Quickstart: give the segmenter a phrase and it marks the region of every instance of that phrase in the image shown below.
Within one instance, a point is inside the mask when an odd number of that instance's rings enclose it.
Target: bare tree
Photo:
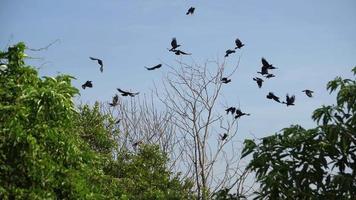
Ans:
[[[187,176],[194,180],[198,199],[209,199],[213,193],[225,187],[231,188],[240,183],[242,179],[238,179],[235,177],[243,175],[238,165],[239,157],[234,145],[235,136],[237,135],[238,126],[237,119],[232,115],[226,115],[225,110],[218,102],[221,100],[223,84],[220,78],[227,77],[231,77],[238,67],[239,63],[234,67],[227,70],[225,59],[221,64],[217,61],[215,62],[208,61],[202,66],[195,64],[191,65],[177,60],[177,66],[173,66],[166,64],[171,70],[163,80],[163,89],[156,87],[156,93],[160,100],[169,109],[171,123],[175,125],[175,134],[177,138],[179,151],[182,152],[183,162],[179,163],[180,169],[185,171]],[[221,136],[225,134],[225,138]]]

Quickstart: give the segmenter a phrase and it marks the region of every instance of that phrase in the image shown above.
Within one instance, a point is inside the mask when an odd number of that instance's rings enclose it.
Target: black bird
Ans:
[[[232,81],[231,80],[231,79],[226,78],[228,77],[223,77],[222,79],[221,77],[221,82],[226,84]]]
[[[312,96],[313,98],[313,91],[308,89],[304,90],[301,92],[305,92],[306,95],[311,98]]]
[[[93,87],[92,82],[93,81],[89,81],[89,80],[85,82],[81,87],[84,89],[86,89],[86,87],[92,88]]]
[[[269,99],[272,99],[277,102],[280,103],[281,103],[279,99],[279,97],[275,96],[274,93],[271,92],[270,91],[266,97]]]
[[[225,132],[222,136],[220,133],[220,140],[224,141],[228,136],[227,132],[226,134]]]
[[[242,43],[238,38],[235,40],[236,47],[234,48],[237,49],[238,48],[239,49],[243,47],[245,45],[243,44]]]
[[[186,15],[192,14],[190,15],[194,14],[195,8],[194,7],[190,7],[187,12]]]
[[[115,123],[115,124],[119,124],[121,121],[121,119],[118,119]]]
[[[286,106],[295,105],[294,103],[295,101],[295,96],[294,95],[290,96],[287,94],[286,97],[286,102],[282,102],[282,103],[288,105]]]
[[[227,113],[228,115],[230,111],[233,115],[236,111],[236,108],[234,107],[230,107],[225,110]]]
[[[178,45],[177,42],[176,38],[172,38],[171,44],[172,48],[168,51],[173,51],[177,48],[181,46],[182,45]]]
[[[118,105],[118,100],[119,98],[117,94],[113,97],[112,101],[113,102],[108,104],[113,107],[114,107]]]
[[[261,72],[256,72],[259,73],[262,75],[268,75],[269,74],[268,71],[268,67],[264,66],[261,67]]]
[[[245,115],[249,116],[250,114],[249,113],[245,113],[240,110],[241,109],[236,109],[236,112],[235,119],[240,118],[240,117]]]
[[[176,55],[191,55],[191,53],[187,53],[180,50],[173,50],[173,53],[174,51]]]
[[[224,57],[227,57],[231,54],[237,52],[234,50],[229,49],[225,51],[227,52],[226,53]]]
[[[261,88],[262,87],[263,79],[256,77],[252,79],[257,82],[259,88]]]
[[[275,75],[273,74],[268,74],[264,77],[269,79],[270,78],[275,77]]]
[[[121,93],[122,96],[127,96],[134,97],[134,96],[139,94],[139,92],[135,93],[124,91],[119,88],[116,89]]]
[[[103,61],[100,59],[92,57],[88,57],[92,60],[93,60],[97,61],[100,66],[100,71],[103,72]]]
[[[274,65],[268,63],[268,61],[264,58],[262,57],[261,61],[263,66],[267,67],[267,69],[277,69],[277,68],[273,66]]]
[[[154,70],[159,68],[163,65],[161,64],[159,64],[155,66],[150,68],[146,67],[144,67],[148,70]]]

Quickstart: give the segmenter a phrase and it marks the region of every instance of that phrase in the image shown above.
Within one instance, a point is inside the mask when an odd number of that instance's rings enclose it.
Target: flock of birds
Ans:
[[[254,77],[253,79],[257,84],[260,89],[265,81],[276,76],[268,71],[271,70],[278,69],[271,64],[270,64],[263,56],[261,60],[262,64],[261,71],[256,73],[261,74],[262,77]],[[266,97],[267,98],[275,101],[281,104],[285,104],[288,106],[294,106],[295,100],[295,95],[286,94],[286,100],[281,102],[280,97],[276,96],[273,92],[269,92]],[[172,38],[171,43],[171,48],[166,49],[170,52],[172,52],[176,55],[192,55],[177,48],[182,47],[178,43],[176,38]],[[235,119],[237,119],[243,116],[248,116],[251,114],[242,112],[239,108],[234,107],[230,107],[225,110],[227,114],[231,113]],[[238,37],[235,41],[235,45],[234,49],[230,49],[226,50],[225,54],[225,58],[231,54],[236,53],[236,49],[241,49],[244,45]],[[121,96],[128,97],[134,97],[140,93],[127,91],[117,88],[117,91],[120,92]],[[97,62],[100,67],[99,69],[102,74],[104,67],[103,62],[100,58],[88,57],[92,60]],[[113,107],[118,106],[119,97],[116,93],[109,105]],[[89,88],[93,87],[92,81],[88,80],[82,86],[83,89]],[[309,89],[302,90],[309,98],[313,97],[313,91]],[[149,71],[158,69],[162,67],[162,63],[152,67],[144,67]],[[195,11],[195,7],[190,7],[186,13],[186,15],[193,15]],[[222,83],[227,84],[232,81],[227,77],[222,77],[220,80]],[[229,136],[225,133],[219,136],[222,141]],[[143,142],[139,141],[132,144],[134,147]],[[116,123],[120,123],[120,119],[116,122]]]

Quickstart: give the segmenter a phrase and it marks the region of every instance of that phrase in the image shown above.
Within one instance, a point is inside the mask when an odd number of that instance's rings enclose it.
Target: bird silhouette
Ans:
[[[223,141],[228,137],[228,134],[226,133],[225,132],[222,136],[220,133],[220,140]]]
[[[279,99],[279,97],[275,96],[274,93],[271,92],[270,91],[266,97],[269,99],[272,99],[277,102],[280,103],[281,103]]]
[[[235,41],[236,46],[235,49],[239,48],[237,49],[239,49],[243,47],[245,45],[237,38]]]
[[[103,61],[100,59],[92,57],[88,57],[92,60],[97,61],[97,62],[100,66],[100,71],[103,72]]]
[[[115,124],[119,124],[121,121],[121,119],[118,119],[115,123]]]
[[[249,116],[250,114],[249,113],[245,113],[240,110],[241,109],[236,109],[236,112],[235,119],[240,118],[240,117],[245,115]]]
[[[263,66],[267,67],[267,69],[277,69],[277,68],[273,66],[274,65],[268,63],[268,61],[264,58],[262,57],[261,61]]]
[[[139,94],[139,92],[135,93],[130,92],[122,90],[119,88],[116,89],[121,93],[122,96],[128,96],[133,97]]]
[[[229,113],[230,111],[232,115],[233,114],[236,112],[236,108],[234,107],[230,107],[225,110],[228,115]]]
[[[173,50],[173,53],[174,51],[176,55],[191,55],[191,53],[187,53],[180,50]]]
[[[113,97],[111,104],[110,102],[109,105],[113,107],[114,107],[118,105],[118,100],[119,98],[117,94]]]
[[[89,81],[89,80],[85,82],[81,87],[84,89],[86,89],[86,87],[92,88],[93,87],[92,82],[93,81]]]
[[[282,103],[288,105],[286,106],[295,105],[294,103],[295,101],[295,96],[294,95],[290,96],[287,94],[286,97],[286,102],[282,102]]]
[[[257,82],[259,88],[261,88],[262,87],[263,79],[256,77],[252,79]]]
[[[274,77],[276,76],[273,74],[268,74],[264,77],[268,79]]]
[[[264,66],[261,67],[261,72],[256,72],[262,75],[268,75],[269,74],[268,71],[268,67]]]
[[[154,70],[159,68],[163,65],[161,64],[159,64],[155,66],[150,68],[146,67],[144,67],[148,70]]]
[[[314,91],[307,89],[302,91],[303,93],[304,91],[306,95],[311,98],[312,96],[313,98],[313,93]]]
[[[190,15],[194,14],[195,8],[194,7],[190,7],[187,12],[186,15],[192,14]]]
[[[231,80],[231,79],[226,78],[228,77],[223,77],[222,79],[221,77],[221,82],[226,84],[232,81]]]
[[[171,45],[172,48],[168,51],[173,51],[177,48],[181,46],[182,45],[178,45],[177,42],[176,38],[172,38]]]
[[[234,50],[229,49],[225,51],[227,52],[226,53],[224,57],[227,57],[231,54],[237,52]]]

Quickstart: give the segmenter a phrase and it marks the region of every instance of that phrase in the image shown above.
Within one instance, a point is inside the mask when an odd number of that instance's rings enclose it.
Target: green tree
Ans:
[[[317,123],[317,127],[312,129],[305,129],[298,125],[294,125],[288,128],[283,129],[281,133],[266,137],[261,139],[261,142],[257,143],[253,140],[245,140],[242,158],[252,153],[252,159],[247,168],[257,173],[256,177],[261,187],[257,194],[256,199],[356,199],[356,118],[355,114],[356,110],[356,80],[344,79],[338,77],[331,81],[327,85],[327,89],[332,93],[338,89],[336,105],[324,106],[314,111],[312,117]],[[356,76],[356,67],[352,71]]]

